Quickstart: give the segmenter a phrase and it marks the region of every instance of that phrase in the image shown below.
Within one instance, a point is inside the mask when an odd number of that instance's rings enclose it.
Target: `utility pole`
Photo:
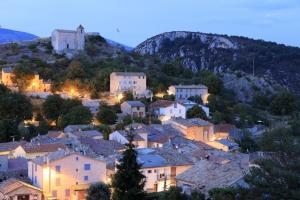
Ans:
[[[253,58],[252,69],[253,67],[253,76],[255,76],[255,58]]]

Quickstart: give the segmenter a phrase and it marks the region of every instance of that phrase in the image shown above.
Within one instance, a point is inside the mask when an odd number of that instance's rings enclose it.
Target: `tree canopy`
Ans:
[[[141,165],[137,161],[137,153],[132,142],[133,140],[133,135],[129,135],[129,142],[126,146],[126,150],[123,152],[122,157],[116,167],[117,171],[113,177],[112,182],[112,187],[114,191],[112,198],[114,200],[140,200],[144,199],[146,195],[144,191],[145,180],[145,176],[141,173],[140,168],[141,170]]]

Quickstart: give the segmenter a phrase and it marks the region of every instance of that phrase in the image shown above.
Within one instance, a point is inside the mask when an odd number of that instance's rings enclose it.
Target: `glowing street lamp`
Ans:
[[[118,97],[117,96],[119,103],[123,97],[123,94],[119,94]]]

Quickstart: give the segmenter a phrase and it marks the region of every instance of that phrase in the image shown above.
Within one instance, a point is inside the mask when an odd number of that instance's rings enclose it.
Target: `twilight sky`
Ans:
[[[0,27],[5,28],[23,31],[35,34],[41,37],[50,36],[53,29],[57,28],[70,29],[75,29],[80,23],[84,26],[88,32],[98,32],[105,37],[133,47],[148,38],[163,32],[178,30],[194,31],[246,36],[251,38],[267,40],[294,46],[300,46],[300,0],[0,0]]]

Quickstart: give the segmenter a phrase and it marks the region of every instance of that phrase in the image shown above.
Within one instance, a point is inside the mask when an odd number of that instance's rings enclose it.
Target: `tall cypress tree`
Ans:
[[[133,135],[129,133],[129,142],[126,146],[126,150],[124,152],[119,164],[117,166],[117,171],[113,178],[112,182],[113,194],[113,200],[143,200],[146,195],[143,189],[145,184],[145,176],[140,172],[141,166],[137,161],[137,153],[132,142],[133,140]]]

